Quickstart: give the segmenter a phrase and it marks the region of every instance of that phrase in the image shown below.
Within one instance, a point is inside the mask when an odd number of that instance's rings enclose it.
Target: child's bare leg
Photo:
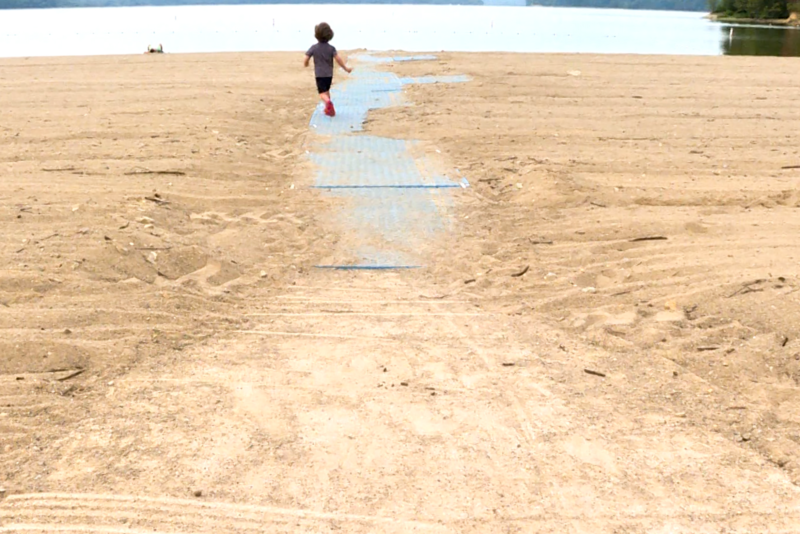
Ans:
[[[335,116],[335,111],[331,100],[330,91],[324,93],[320,93],[320,97],[324,104],[325,110],[325,114],[330,117]]]

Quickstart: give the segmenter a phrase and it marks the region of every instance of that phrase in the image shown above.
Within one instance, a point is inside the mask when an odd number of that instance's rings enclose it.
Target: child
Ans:
[[[333,63],[334,59],[348,73],[353,72],[341,58],[333,46],[328,43],[333,38],[334,34],[330,26],[324,22],[315,26],[315,37],[318,42],[310,47],[305,56],[304,67],[308,67],[312,56],[314,60],[314,64],[317,88],[321,99],[325,105],[325,114],[331,117],[335,116],[335,110],[330,95],[330,89],[332,82],[334,68]]]

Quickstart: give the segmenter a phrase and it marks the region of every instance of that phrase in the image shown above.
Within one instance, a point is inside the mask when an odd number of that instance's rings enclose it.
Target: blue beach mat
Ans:
[[[469,186],[465,178],[458,181],[432,171],[432,164],[424,155],[420,156],[420,145],[414,141],[379,137],[362,133],[369,111],[402,104],[403,85],[419,83],[457,83],[469,81],[466,76],[400,78],[392,73],[377,71],[375,66],[391,62],[435,59],[434,55],[391,58],[360,56],[360,66],[347,79],[331,91],[337,112],[336,118],[326,117],[321,103],[311,116],[312,146],[309,156],[317,168],[314,188],[322,190],[328,195],[341,199],[345,210],[338,214],[336,222],[348,236],[346,242],[351,249],[340,252],[346,260],[318,267],[342,270],[377,270],[414,268],[424,264],[423,250],[428,242],[450,226],[449,209],[452,205],[452,191]]]

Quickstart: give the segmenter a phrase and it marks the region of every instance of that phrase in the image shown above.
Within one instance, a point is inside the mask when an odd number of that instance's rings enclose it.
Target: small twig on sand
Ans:
[[[606,377],[606,374],[601,372],[586,368],[585,367],[584,372],[588,374],[600,377]]]
[[[73,166],[69,166],[71,167],[55,168],[42,168],[41,171],[46,172],[56,172],[73,171],[77,169]]]
[[[646,237],[641,237],[635,238],[630,240],[630,242],[654,241],[663,240],[667,240],[668,238],[664,236],[644,236]]]
[[[49,235],[34,241],[35,244],[42,243],[40,242],[46,241],[54,237],[56,237],[60,235],[59,233],[53,233]]]
[[[731,298],[736,295],[745,294],[752,292],[756,292],[763,291],[763,289],[755,289],[751,287],[754,285],[765,282],[765,279],[759,279],[745,284],[735,292],[728,296],[727,298]]]
[[[747,287],[749,288],[744,288],[736,293],[732,295],[731,295],[727,298],[730,298],[737,295],[744,295],[750,293],[758,292],[762,292],[765,290],[762,288],[755,288]]]
[[[145,199],[146,200],[154,202],[158,204],[163,205],[169,204],[169,201],[167,201],[161,198],[157,195],[153,196],[148,196],[144,197]]]
[[[513,273],[509,276],[514,277],[520,277],[527,273],[529,270],[529,265],[526,265],[521,271],[514,273]]]
[[[80,375],[81,374],[85,372],[85,369],[78,369],[73,372],[63,377],[56,379],[57,381],[62,382],[70,379]]]
[[[160,175],[167,175],[184,176],[186,173],[182,171],[154,171],[146,169],[141,169],[143,170],[138,170],[127,172],[126,171],[125,175],[147,175],[151,174]]]
[[[791,169],[800,169],[800,165],[789,165],[787,166],[783,166],[780,168],[786,170]]]

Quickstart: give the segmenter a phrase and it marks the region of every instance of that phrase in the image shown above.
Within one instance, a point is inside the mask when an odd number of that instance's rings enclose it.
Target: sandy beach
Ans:
[[[437,168],[469,179],[448,210],[452,223],[425,250],[425,267],[401,272],[340,272],[315,269],[356,238],[345,224],[348,204],[316,188],[309,120],[317,102],[311,73],[301,68],[302,53],[0,59],[0,531],[5,532],[629,532],[795,532],[800,521],[800,155],[795,60],[779,58],[482,54],[439,54],[436,60],[381,64],[376,68],[405,77],[468,75],[468,83],[408,85],[398,105],[369,113],[364,134],[419,142],[416,150],[431,155]]]

